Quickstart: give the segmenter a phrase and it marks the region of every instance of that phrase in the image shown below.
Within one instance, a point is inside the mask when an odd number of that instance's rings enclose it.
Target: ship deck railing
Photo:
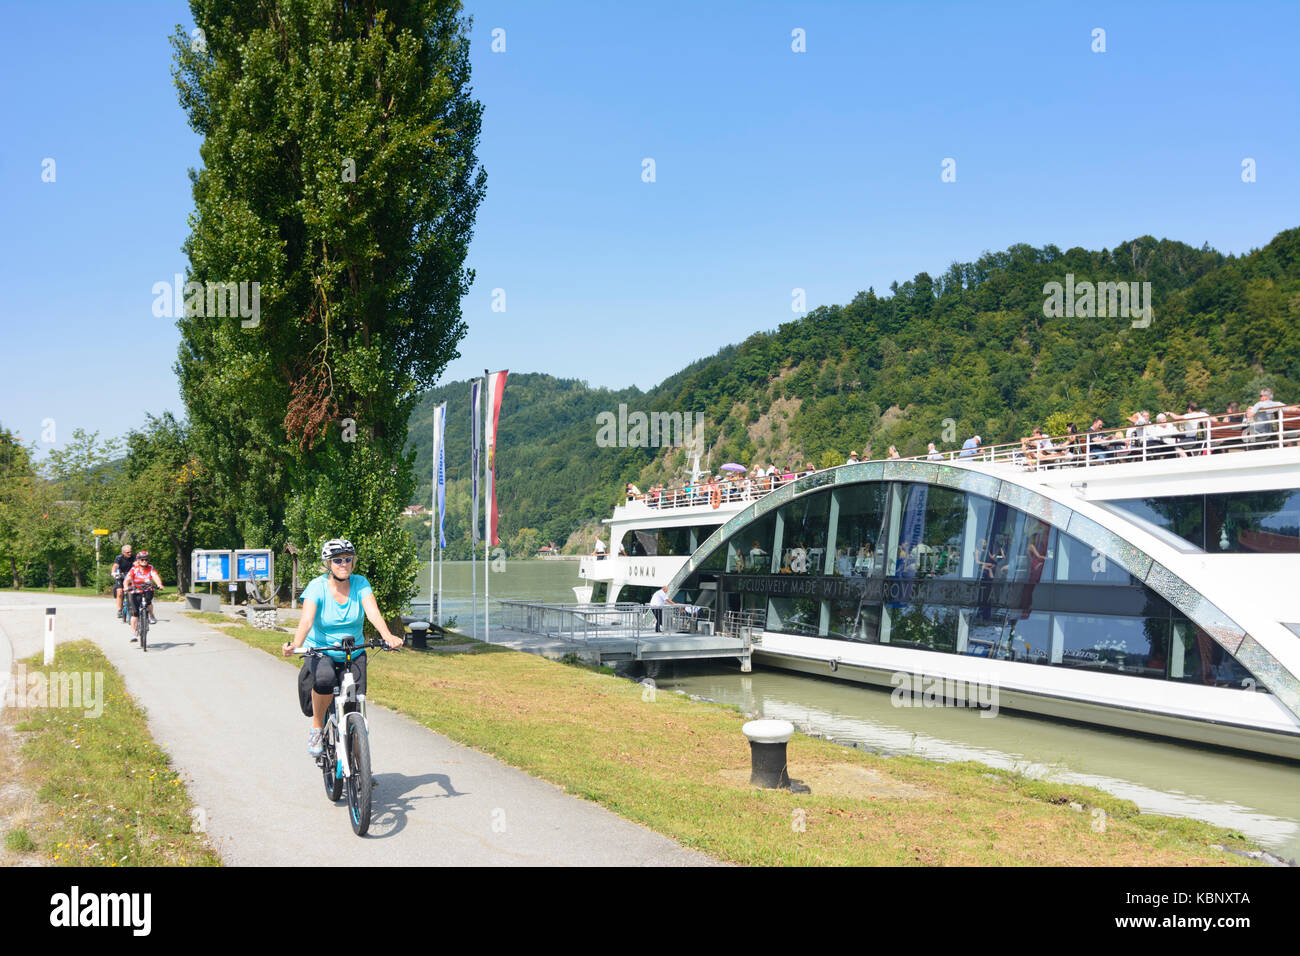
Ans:
[[[1102,467],[1115,464],[1156,461],[1176,462],[1180,459],[1290,447],[1300,444],[1300,403],[1261,409],[1253,418],[1242,412],[1235,422],[1227,415],[1208,415],[1165,422],[1167,434],[1156,433],[1160,423],[1151,421],[1073,434],[1047,435],[972,449],[938,451],[905,459],[915,461],[984,463],[991,462],[1006,463],[1027,471]],[[1034,447],[1044,439],[1048,446]]]
[[[1181,459],[1300,446],[1300,403],[1259,410],[1253,418],[1241,412],[1237,421],[1224,414],[1168,421],[1174,432],[1164,436],[1155,433],[1159,425],[1154,421],[1074,434],[1043,435],[1041,439],[1027,439],[969,449],[955,449],[904,457],[895,460],[950,462],[978,465],[996,463],[1031,472],[1072,468],[1093,468],[1125,463],[1156,461],[1174,463]],[[638,495],[628,499],[626,505],[639,504],[660,511],[736,502],[748,504],[801,477],[797,474],[749,477],[691,484],[690,489]],[[1045,439],[1049,446],[1038,448],[1033,444]],[[883,461],[891,459],[866,459],[862,461]]]

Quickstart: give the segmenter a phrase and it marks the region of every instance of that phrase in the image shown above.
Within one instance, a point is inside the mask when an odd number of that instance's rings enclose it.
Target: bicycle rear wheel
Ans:
[[[347,732],[344,738],[348,751],[348,756],[351,772],[347,779],[348,802],[352,827],[357,836],[365,836],[370,823],[372,787],[369,742],[364,721],[359,713],[347,714]]]

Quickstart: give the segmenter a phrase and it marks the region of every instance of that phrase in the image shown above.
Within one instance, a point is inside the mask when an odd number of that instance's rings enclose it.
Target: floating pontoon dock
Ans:
[[[662,608],[661,632],[656,632],[656,619],[651,609],[641,604],[561,604],[511,600],[496,602],[502,611],[493,625],[493,643],[510,643],[509,632],[545,636],[563,647],[581,650],[594,657],[597,663],[734,658],[740,661],[743,673],[751,670],[752,629],[738,626],[726,628],[727,633],[716,633],[709,608],[688,608],[670,605]]]

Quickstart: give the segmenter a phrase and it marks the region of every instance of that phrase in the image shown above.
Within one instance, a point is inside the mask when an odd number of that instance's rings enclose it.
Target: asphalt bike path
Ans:
[[[127,689],[147,710],[149,729],[185,778],[206,832],[228,865],[653,866],[710,865],[712,859],[489,757],[459,745],[394,712],[369,703],[372,762],[376,781],[370,834],[360,839],[351,830],[345,800],[330,805],[317,767],[306,751],[308,720],[301,715],[296,698],[296,669],[186,616],[172,602],[159,602],[144,654],[104,599],[7,592],[0,596],[0,667],[5,667],[10,645],[16,660],[42,651],[46,606],[56,606],[56,642],[90,639],[125,678]],[[371,670],[384,667],[383,654],[373,651]]]

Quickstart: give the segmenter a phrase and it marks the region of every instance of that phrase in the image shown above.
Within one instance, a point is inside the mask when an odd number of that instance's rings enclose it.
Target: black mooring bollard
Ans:
[[[421,621],[414,621],[409,625],[411,636],[411,646],[416,649],[427,649],[427,637],[430,626],[427,622]]]
[[[751,754],[751,784],[768,789],[787,789],[791,786],[787,768],[787,744],[795,729],[789,721],[766,719],[747,722],[741,729],[750,742]]]

